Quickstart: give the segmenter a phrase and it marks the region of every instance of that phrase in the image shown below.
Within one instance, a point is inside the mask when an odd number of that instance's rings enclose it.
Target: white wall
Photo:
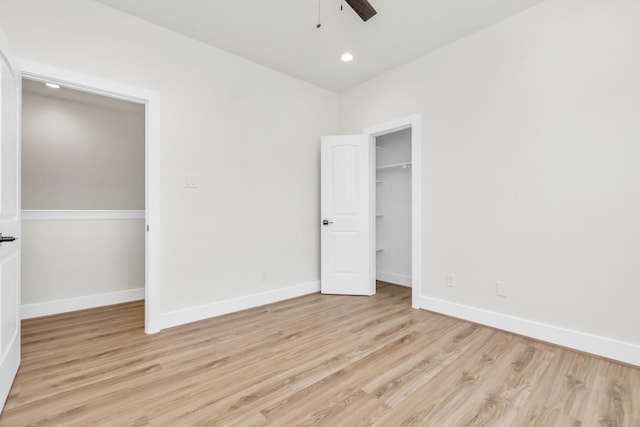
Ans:
[[[338,96],[331,93],[90,1],[2,0],[0,4],[0,23],[18,57],[155,91],[161,96],[161,209],[162,227],[161,310],[163,314],[319,280],[319,136],[336,132],[338,128]],[[199,188],[183,189],[184,174],[197,174]],[[263,270],[268,270],[269,280],[263,281]]]
[[[637,302],[640,298],[640,195],[638,191],[640,150],[640,79],[640,2],[628,0],[551,0],[429,55],[387,73],[348,92],[340,97],[86,0],[0,0],[0,23],[19,57],[158,91],[162,97],[162,313],[318,280],[318,136],[337,132],[339,99],[343,132],[359,132],[365,127],[415,113],[422,113],[423,213],[423,281],[420,292],[427,297],[639,345]],[[181,184],[185,173],[198,174],[199,189],[186,191]],[[508,298],[495,296],[495,280],[508,281]],[[447,288],[443,282],[448,271],[457,275],[456,288]],[[265,268],[271,273],[268,282],[261,281]]]
[[[422,114],[423,280],[420,293],[429,298],[567,329],[636,345],[633,359],[639,364],[640,238],[640,78],[640,2],[627,0],[550,0],[523,13],[387,73],[348,92],[341,97],[343,132],[359,132],[362,128],[414,113]],[[495,281],[508,282],[508,297],[496,297]],[[457,283],[453,289],[445,286],[445,273],[456,273]]]
[[[131,111],[32,93],[24,91],[22,100],[22,209],[96,209],[145,210],[145,126],[144,107],[139,105],[136,111]],[[44,84],[28,82],[24,87]]]
[[[376,216],[376,247],[384,249],[376,252],[376,261],[377,279],[405,286],[411,286],[412,280],[411,223],[411,179],[412,173],[410,168],[395,167],[376,169],[376,191],[376,209],[377,213],[385,216]],[[395,165],[411,161],[411,128],[376,137],[376,166]]]
[[[36,220],[23,222],[22,239],[23,254],[22,261],[22,305],[51,303],[57,301],[102,294],[108,294],[144,288],[145,273],[144,268],[144,247],[145,239],[144,220],[138,219],[128,220]]]
[[[144,210],[145,146],[143,107],[130,104],[123,106],[121,101],[110,101],[109,106],[100,104],[99,96],[86,94],[73,98],[69,90],[44,88],[44,83],[28,82],[23,83],[22,110],[22,207],[37,215],[52,210]],[[109,298],[136,290],[135,295],[140,299],[145,283],[145,219],[89,220],[85,219],[45,220],[23,220],[22,233],[22,304],[26,306],[24,316],[52,314],[67,309],[66,301],[108,294]],[[74,308],[86,308],[76,304]]]

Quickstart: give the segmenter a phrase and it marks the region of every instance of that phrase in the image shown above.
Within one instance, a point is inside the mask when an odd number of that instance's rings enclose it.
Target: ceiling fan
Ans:
[[[378,13],[369,2],[368,0],[345,0],[349,5],[359,16],[364,22],[368,21],[372,17]],[[321,0],[318,0],[318,22],[316,26],[317,29],[321,28],[322,25],[320,21],[321,16],[320,12]],[[343,10],[342,0],[341,1],[340,6],[340,10]]]
[[[365,22],[378,13],[367,0],[346,0],[350,7],[358,14],[361,19]]]

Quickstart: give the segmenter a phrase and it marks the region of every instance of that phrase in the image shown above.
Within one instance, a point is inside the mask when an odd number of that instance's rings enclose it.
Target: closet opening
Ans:
[[[411,152],[411,128],[401,130],[375,137],[375,196],[376,216],[375,220],[376,280],[406,287],[412,287],[412,253],[411,188],[412,169]]]
[[[22,318],[29,318],[145,299],[145,105],[77,90],[48,82],[22,79],[22,225],[23,233],[22,256]]]
[[[137,299],[144,294],[144,329],[147,334],[160,332],[161,326],[160,303],[160,240],[161,232],[160,209],[160,97],[158,93],[150,90],[47,65],[29,61],[23,59],[20,64],[23,79],[41,83],[50,83],[65,88],[141,105],[144,110],[144,199],[143,218],[144,248],[144,283],[136,285],[144,287],[132,290],[133,296],[129,291],[115,292],[115,302],[113,292],[82,298],[69,298],[60,302],[70,302],[73,308],[78,308],[78,301],[87,308],[94,306],[107,305],[120,302],[124,299]],[[70,307],[53,302],[42,304],[36,303],[30,317],[36,317],[57,312],[70,311]],[[22,305],[22,316],[26,314],[26,305]],[[78,262],[78,268],[84,267]]]
[[[372,290],[375,294],[378,281],[411,288],[411,306],[418,309],[421,296],[421,215],[421,121],[420,114],[416,114],[363,129],[363,133],[369,136],[371,147],[370,187],[371,191],[371,210],[370,232],[372,245],[371,256],[371,266]]]

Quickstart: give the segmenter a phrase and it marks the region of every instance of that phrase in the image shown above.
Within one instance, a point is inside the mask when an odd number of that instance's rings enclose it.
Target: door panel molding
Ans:
[[[368,137],[364,135],[342,135],[338,136],[323,136],[321,150],[321,252],[321,292],[327,294],[370,295],[375,294],[375,287],[371,287],[372,281],[369,255],[372,244],[370,233],[371,210],[370,199],[370,150]]]

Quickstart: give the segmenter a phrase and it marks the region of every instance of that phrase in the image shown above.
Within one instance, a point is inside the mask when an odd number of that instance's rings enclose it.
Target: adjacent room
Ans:
[[[0,376],[1,426],[45,425],[394,426],[638,426],[640,422],[640,167],[640,2],[633,0],[333,0],[217,2],[194,0],[0,0],[0,133]]]
[[[22,251],[21,304],[23,319],[47,315],[144,298],[145,268],[145,137],[144,133],[145,113],[142,105],[25,79],[22,83]]]

